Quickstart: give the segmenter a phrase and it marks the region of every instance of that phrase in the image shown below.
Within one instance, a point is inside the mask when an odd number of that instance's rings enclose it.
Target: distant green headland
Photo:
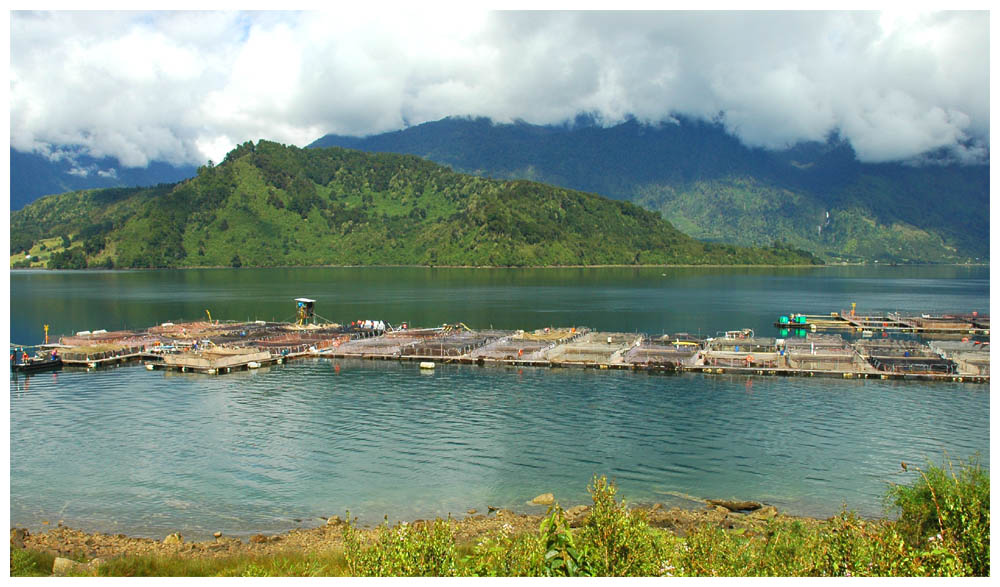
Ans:
[[[678,231],[658,214],[631,203],[524,180],[503,181],[459,173],[409,154],[368,153],[340,148],[304,149],[263,141],[239,145],[219,164],[199,167],[196,178],[152,187],[86,190],[45,197],[10,215],[11,267],[88,268],[259,267],[321,265],[395,265],[484,266],[818,264],[823,262],[810,253],[779,242],[765,248],[701,242]]]

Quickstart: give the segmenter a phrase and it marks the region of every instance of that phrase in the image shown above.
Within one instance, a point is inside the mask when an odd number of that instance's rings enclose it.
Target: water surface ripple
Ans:
[[[195,537],[219,530],[231,535],[322,523],[320,517],[349,511],[367,522],[378,522],[386,513],[400,519],[456,514],[490,505],[532,511],[526,502],[539,493],[553,490],[562,503],[587,502],[586,486],[595,472],[615,478],[629,501],[679,503],[675,494],[761,499],[794,513],[828,516],[845,504],[866,515],[882,514],[880,498],[887,482],[900,480],[899,463],[981,454],[988,465],[989,389],[970,385],[684,375],[660,376],[622,372],[441,366],[430,375],[409,364],[317,359],[225,377],[166,374],[136,367],[86,373],[68,371],[11,382],[11,524],[32,526],[53,518],[89,529],[159,535],[178,528]]]
[[[629,501],[686,505],[685,495],[763,500],[793,513],[829,516],[845,505],[865,515],[880,515],[885,484],[909,480],[898,464],[963,459],[977,452],[989,464],[989,388],[971,384],[689,375],[669,376],[613,371],[442,366],[428,374],[413,365],[318,359],[219,377],[146,371],[139,367],[10,378],[10,523],[38,530],[45,519],[91,530],[161,537],[176,530],[191,538],[275,531],[323,523],[321,517],[349,512],[365,522],[421,518],[495,506],[524,511],[543,511],[527,501],[550,490],[564,506],[590,501],[585,488],[595,473],[613,477]],[[857,304],[864,311],[989,311],[989,268],[930,266],[922,267],[528,269],[322,268],[249,270],[10,272],[10,338],[16,343],[40,343],[44,323],[55,333],[148,326],[165,321],[201,319],[208,308],[220,320],[292,319],[294,297],[314,297],[319,315],[342,322],[369,317],[426,326],[461,321],[475,328],[513,329],[580,325],[617,332],[688,332],[706,335],[743,326],[773,337],[776,316],[790,312],[827,313]]]

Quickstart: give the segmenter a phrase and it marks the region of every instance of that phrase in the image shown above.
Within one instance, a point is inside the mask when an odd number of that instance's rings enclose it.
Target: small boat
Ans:
[[[36,372],[57,369],[61,368],[63,363],[61,357],[43,359],[35,357],[30,357],[26,362],[16,363],[12,365],[12,370],[16,372]]]

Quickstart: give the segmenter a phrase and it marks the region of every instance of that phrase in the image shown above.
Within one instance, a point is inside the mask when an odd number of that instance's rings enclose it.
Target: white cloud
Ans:
[[[68,146],[98,157],[112,155],[126,166],[143,166],[153,159],[185,164],[221,159],[236,143],[264,138],[303,146],[326,133],[371,134],[453,115],[482,115],[501,121],[520,119],[540,124],[560,122],[590,111],[610,125],[630,114],[654,123],[678,113],[714,119],[722,111],[728,128],[751,146],[780,147],[802,140],[817,140],[838,129],[865,161],[909,159],[932,149],[951,149],[957,159],[970,160],[986,152],[989,141],[989,13],[894,14],[831,12],[551,12],[369,11],[357,9],[352,12],[241,13],[11,12],[11,146],[50,154],[57,146]]]

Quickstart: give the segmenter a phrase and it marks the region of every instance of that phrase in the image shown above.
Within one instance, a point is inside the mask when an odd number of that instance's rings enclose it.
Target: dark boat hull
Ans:
[[[12,370],[16,372],[28,373],[51,370],[62,368],[62,358],[57,358],[55,359],[35,361],[30,361],[27,363],[20,363],[12,365]]]

